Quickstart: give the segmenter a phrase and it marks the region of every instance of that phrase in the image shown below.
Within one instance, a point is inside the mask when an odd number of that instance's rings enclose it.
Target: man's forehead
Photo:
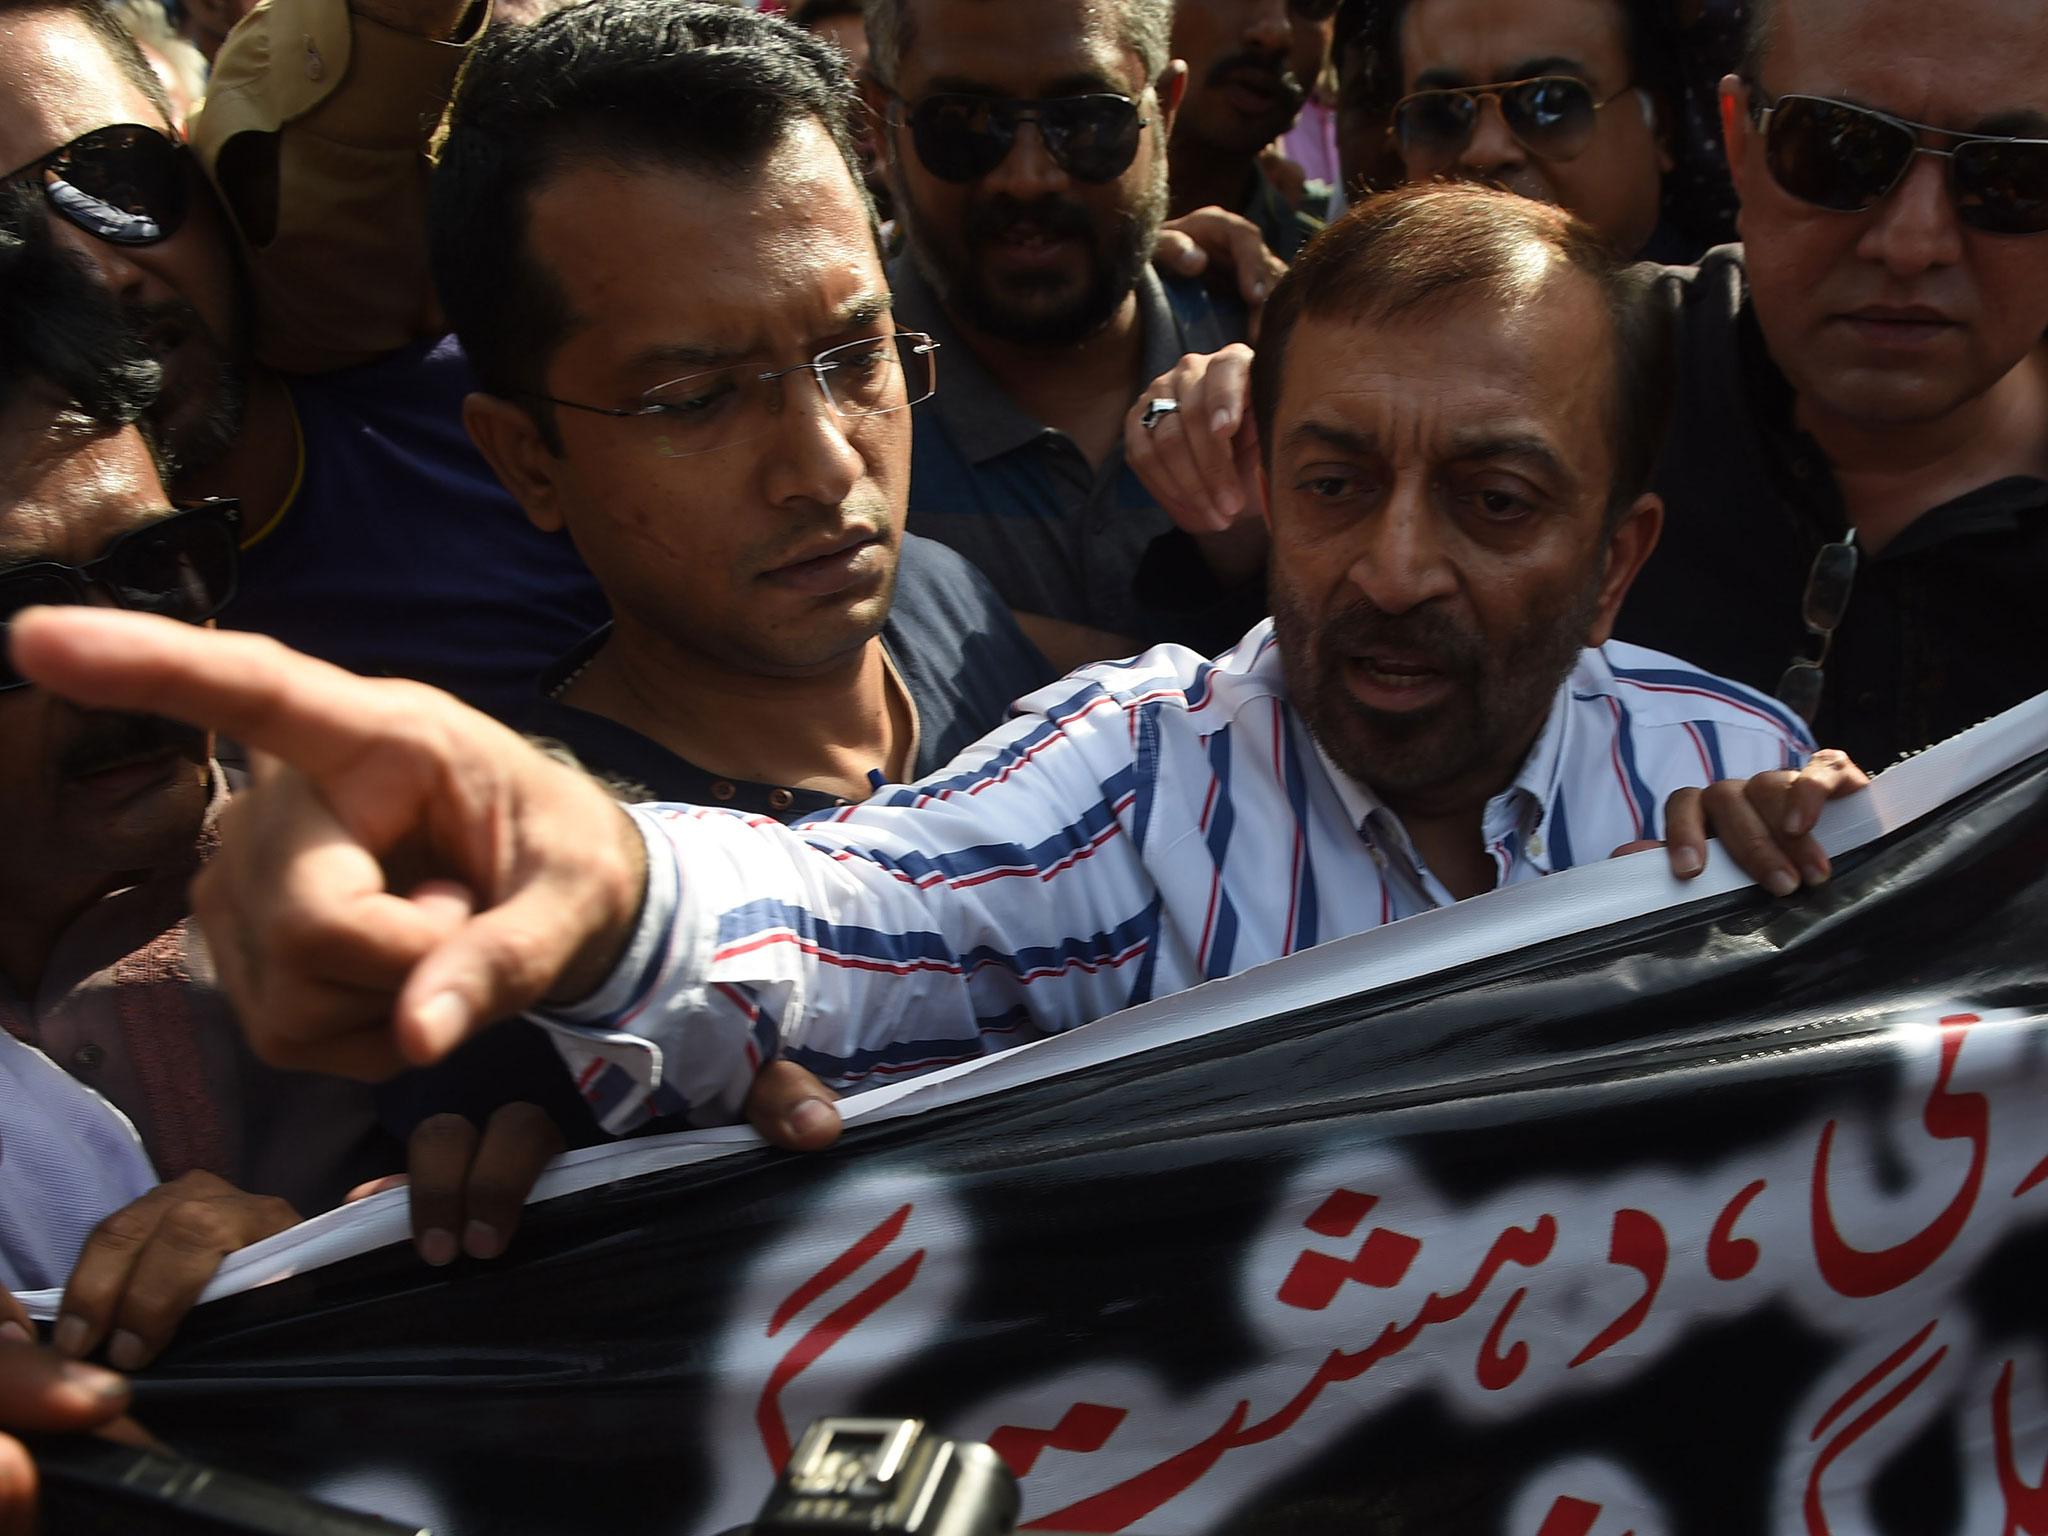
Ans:
[[[1775,0],[1761,82],[1772,95],[1796,92],[1837,97],[1933,124],[1964,129],[2018,119],[2011,130],[2036,134],[2048,128],[2048,32],[2040,0],[1948,0],[1936,7],[1919,0]]]
[[[1404,78],[1422,85],[1475,84],[1544,73],[1610,70],[1627,65],[1627,18],[1619,0],[1415,0],[1403,14],[1400,36]]]
[[[127,526],[166,509],[169,502],[147,445],[136,427],[88,436],[49,417],[16,411],[0,429],[0,451],[6,454],[4,474],[0,474],[0,559],[10,563],[34,556],[81,558]]]
[[[162,115],[124,73],[100,37],[74,15],[58,10],[36,9],[0,14],[0,173],[26,164],[94,128],[124,121],[164,127]]]
[[[914,41],[897,68],[897,84],[908,91],[961,90],[1027,98],[1070,93],[1090,87],[1129,91],[1142,84],[1142,62],[1121,40],[1115,6],[1083,0],[1056,0],[1040,4],[1021,4],[1014,0],[908,0]]]

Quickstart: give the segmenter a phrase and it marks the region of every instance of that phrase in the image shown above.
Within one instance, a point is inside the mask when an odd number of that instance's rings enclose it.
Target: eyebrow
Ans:
[[[702,347],[685,344],[657,344],[638,351],[624,365],[629,373],[658,367],[703,370],[730,366],[759,355],[762,349],[756,346],[733,348]],[[890,313],[893,300],[886,291],[863,293],[841,305],[823,330],[813,335],[807,345],[817,349],[850,332],[872,327]]]
[[[1518,460],[1532,465],[1569,490],[1576,490],[1579,480],[1548,440],[1535,433],[1480,428],[1451,434],[1448,457],[1455,462]],[[1381,441],[1375,433],[1309,420],[1299,423],[1286,434],[1284,444],[1291,448],[1320,445],[1361,457],[1382,453]]]
[[[1414,89],[1456,89],[1475,84],[1500,83],[1556,75],[1565,75],[1589,80],[1591,72],[1582,61],[1561,55],[1525,60],[1515,65],[1498,81],[1478,82],[1470,81],[1457,71],[1441,67],[1423,71],[1417,77]]]

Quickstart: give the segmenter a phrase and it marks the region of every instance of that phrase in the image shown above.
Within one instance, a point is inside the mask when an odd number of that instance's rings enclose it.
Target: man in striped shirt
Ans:
[[[1701,864],[1697,797],[1667,826],[1666,798],[1724,778],[1763,777],[1709,799],[1717,829],[1752,873],[1781,893],[1828,873],[1808,833],[1821,795],[1862,782],[1852,766],[1812,749],[1799,722],[1766,698],[1653,653],[1605,643],[1614,614],[1657,535],[1660,505],[1643,491],[1669,397],[1668,341],[1643,293],[1586,228],[1557,210],[1475,187],[1412,188],[1363,205],[1312,243],[1272,300],[1255,389],[1273,541],[1273,619],[1214,662],[1175,647],[1082,671],[1021,702],[1011,723],[925,782],[792,827],[717,810],[642,806],[623,817],[592,787],[446,699],[346,676],[257,642],[96,613],[15,621],[18,662],[45,683],[111,705],[143,695],[289,758],[239,810],[198,896],[244,1015],[272,1061],[373,1071],[441,1054],[488,1021],[542,1003],[595,1109],[617,1131],[652,1111],[733,1120],[758,1070],[781,1057],[843,1089],[1001,1049],[1338,936],[1664,837],[1680,874]],[[385,888],[392,852],[465,886],[468,913]]]

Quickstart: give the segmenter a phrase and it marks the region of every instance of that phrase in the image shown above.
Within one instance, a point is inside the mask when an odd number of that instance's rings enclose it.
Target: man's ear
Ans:
[[[479,391],[465,396],[462,415],[467,432],[506,490],[518,501],[532,524],[546,532],[560,532],[566,523],[560,507],[559,479],[564,469],[564,460],[550,449],[528,411],[510,400]]]
[[[892,95],[870,71],[862,70],[858,79],[862,104],[872,120],[873,129],[870,140],[874,147],[879,169],[886,174],[893,169],[895,154],[894,136],[890,120],[890,110],[894,102]]]
[[[1159,105],[1161,141],[1170,138],[1174,122],[1186,91],[1188,76],[1188,68],[1184,60],[1172,59],[1156,83],[1156,93]]]
[[[1718,102],[1727,166],[1739,201],[1744,200],[1743,187],[1747,141],[1750,131],[1749,106],[1749,88],[1740,76],[1731,73],[1720,80]]]
[[[1637,90],[1645,127],[1653,141],[1661,174],[1668,176],[1675,170],[1677,162],[1673,144],[1673,132],[1667,121],[1680,115],[1674,112],[1668,114],[1662,110],[1656,97],[1644,87]]]
[[[1652,493],[1639,497],[1623,515],[1608,541],[1604,568],[1595,613],[1584,644],[1595,648],[1611,638],[1614,622],[1637,575],[1654,550],[1661,534],[1664,511],[1662,500]]]

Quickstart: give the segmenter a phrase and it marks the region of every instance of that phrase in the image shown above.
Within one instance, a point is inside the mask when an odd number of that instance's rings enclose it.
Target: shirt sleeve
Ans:
[[[649,887],[637,934],[611,980],[582,1006],[543,1014],[600,1120],[616,1133],[653,1114],[685,1113],[701,1124],[735,1121],[759,1065],[784,1055],[843,1091],[942,1066],[1075,1026],[1128,1005],[1145,985],[1160,932],[1160,899],[1132,820],[1142,739],[1138,706],[1080,675],[1029,700],[1034,707],[923,784],[791,826],[726,811],[673,806],[634,808],[649,853]]]
[[[237,226],[250,277],[257,357],[282,371],[306,374],[366,362],[440,330],[440,320],[429,271],[426,234],[427,149],[448,102],[467,43],[435,41],[352,14],[345,0],[268,0],[234,29],[217,58],[206,99],[191,122],[192,143]],[[468,21],[467,37],[481,30],[482,10]]]

